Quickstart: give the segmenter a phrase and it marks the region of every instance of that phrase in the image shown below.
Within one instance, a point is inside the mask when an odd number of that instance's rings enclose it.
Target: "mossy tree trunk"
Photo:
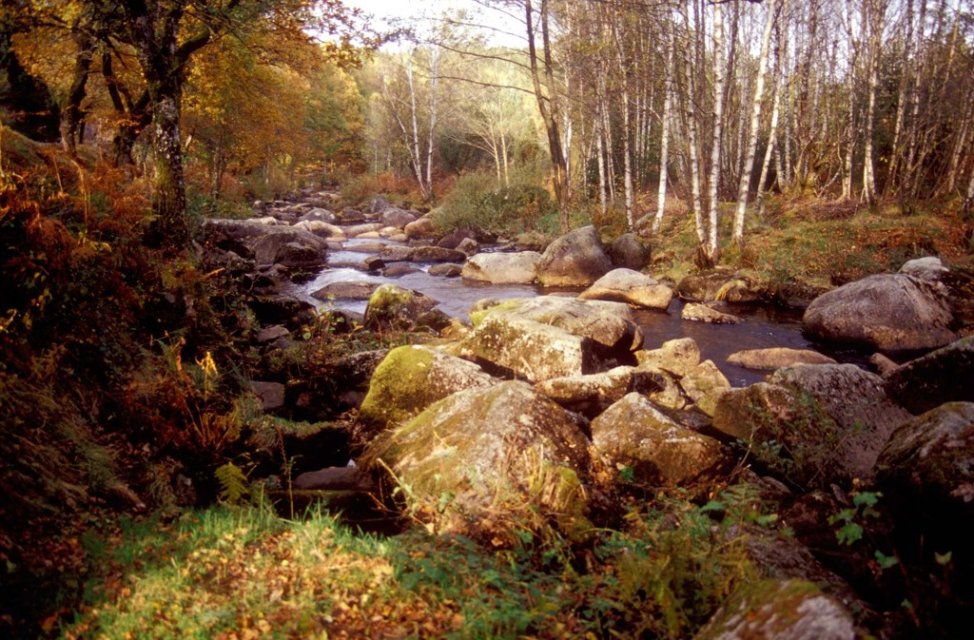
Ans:
[[[180,44],[178,40],[179,27],[187,4],[184,0],[127,3],[128,20],[127,29],[130,42],[135,48],[138,61],[146,83],[149,110],[152,114],[151,127],[155,174],[152,208],[155,216],[153,240],[170,249],[178,250],[186,246],[189,240],[189,231],[186,215],[186,199],[180,131],[181,98],[187,62],[191,54],[209,42],[212,32],[205,26],[191,38]]]

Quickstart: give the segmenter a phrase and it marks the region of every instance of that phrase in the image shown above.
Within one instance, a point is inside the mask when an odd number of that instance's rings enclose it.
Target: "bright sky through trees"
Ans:
[[[464,16],[459,22],[472,28],[494,45],[517,47],[524,46],[523,26],[499,9],[485,6],[476,0],[427,0],[423,2],[390,2],[386,0],[343,0],[347,6],[361,9],[366,14],[374,17],[373,26],[379,29],[412,28],[421,35],[431,32],[438,27],[445,14],[449,13],[454,19],[462,12]]]

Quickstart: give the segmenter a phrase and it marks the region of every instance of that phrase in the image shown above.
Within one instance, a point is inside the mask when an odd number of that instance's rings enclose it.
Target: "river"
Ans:
[[[764,306],[747,306],[730,309],[744,321],[735,325],[716,325],[682,320],[680,316],[684,303],[675,297],[667,311],[638,310],[633,313],[645,336],[645,348],[651,349],[670,339],[688,337],[695,339],[704,359],[712,359],[734,386],[745,386],[764,379],[767,373],[751,370],[727,363],[726,358],[732,353],[746,349],[785,347],[800,349],[819,348],[802,336],[800,312]],[[341,299],[325,302],[312,297],[312,293],[331,283],[354,281],[390,283],[418,291],[438,301],[440,309],[452,317],[466,320],[469,309],[479,300],[486,298],[500,299],[548,294],[571,295],[575,292],[545,290],[534,285],[493,285],[429,275],[430,264],[409,263],[420,271],[396,277],[388,277],[364,271],[359,263],[372,252],[365,250],[380,243],[394,246],[398,243],[382,239],[350,239],[344,243],[343,249],[329,253],[329,266],[311,280],[294,285],[290,293],[314,304],[320,309],[335,308],[364,313],[366,301]]]

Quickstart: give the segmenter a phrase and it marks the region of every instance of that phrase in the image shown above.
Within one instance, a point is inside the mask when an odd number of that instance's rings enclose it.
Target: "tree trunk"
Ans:
[[[743,245],[743,235],[747,197],[755,158],[763,97],[766,71],[767,69],[771,35],[777,11],[777,0],[770,0],[767,9],[768,13],[765,25],[760,52],[758,73],[755,84],[755,90],[753,98],[746,153],[738,187],[738,201],[734,219],[733,240],[739,245]]]
[[[78,28],[77,22],[72,29],[72,37],[77,45],[78,51],[75,62],[71,85],[68,91],[65,107],[61,111],[60,131],[62,146],[66,152],[72,156],[76,156],[76,145],[78,141],[78,133],[83,114],[81,104],[86,94],[86,86],[92,61],[95,51],[95,41],[86,30]]]
[[[189,239],[189,229],[185,218],[186,206],[185,185],[180,138],[180,90],[171,84],[160,83],[154,87],[150,81],[150,94],[154,94],[152,109],[153,150],[155,166],[153,211],[156,215],[156,225],[162,245],[177,248],[185,246]]]
[[[669,133],[673,96],[673,74],[675,39],[675,34],[670,40],[668,44],[664,103],[662,119],[659,179],[657,194],[657,209],[651,232],[655,235],[659,233],[664,215],[666,197],[668,173]]]
[[[974,163],[972,163],[971,172],[965,200],[961,210],[968,216],[974,214]]]
[[[719,256],[718,229],[719,221],[719,189],[724,108],[726,62],[723,39],[723,6],[715,3],[714,7],[714,118],[711,157],[710,178],[708,186],[708,236],[706,244],[699,253],[701,266],[708,268],[713,266],[717,263]]]
[[[433,195],[432,171],[435,142],[435,131],[438,115],[438,79],[440,56],[440,49],[435,47],[431,51],[430,67],[429,102],[429,127],[427,140],[425,176],[426,188],[426,201],[432,200]]]
[[[873,204],[876,199],[875,164],[874,155],[874,128],[876,104],[876,96],[878,88],[879,48],[879,42],[882,29],[883,17],[885,6],[881,9],[875,6],[870,6],[871,14],[868,21],[864,11],[863,19],[864,25],[868,24],[871,29],[869,43],[869,71],[867,108],[864,135],[865,139],[862,196],[866,202]]]
[[[605,173],[606,169],[604,156],[605,152],[603,142],[603,130],[601,122],[602,118],[600,105],[596,115],[597,122],[595,126],[595,133],[597,148],[598,191],[599,191],[600,211],[604,216],[607,212],[606,186]]]
[[[912,53],[913,31],[914,0],[907,0],[905,23],[906,32],[904,37],[903,68],[901,73],[897,96],[897,105],[887,180],[884,192],[888,194],[893,192],[896,188],[896,179],[900,161],[900,148],[907,102],[911,99],[908,95],[911,83],[910,71]]]
[[[772,157],[775,148],[776,136],[780,110],[780,81],[776,79],[775,84],[772,111],[767,146],[762,164],[756,195],[757,213],[759,217],[763,217],[765,210],[765,198],[767,190],[766,184]]]
[[[559,219],[561,230],[565,234],[569,229],[569,191],[567,183],[567,163],[562,145],[559,122],[560,118],[556,93],[549,27],[549,0],[540,0],[539,14],[541,31],[545,81],[548,91],[546,95],[542,87],[535,37],[533,6],[531,0],[524,0],[525,24],[528,46],[528,56],[534,92],[542,120],[545,126],[552,168],[552,178],[555,195],[559,210]]]

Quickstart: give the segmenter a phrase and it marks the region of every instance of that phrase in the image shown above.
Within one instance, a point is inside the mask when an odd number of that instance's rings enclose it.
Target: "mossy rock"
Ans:
[[[365,314],[365,326],[370,329],[377,330],[407,330],[412,327],[416,318],[422,314],[431,310],[436,306],[437,302],[431,298],[420,293],[391,284],[384,284],[374,291],[369,299]]]
[[[667,417],[642,395],[634,392],[625,396],[592,421],[592,439],[598,451],[607,458],[612,466],[632,469],[636,481],[657,485],[680,485],[714,477],[728,464],[729,458],[720,442],[712,438],[699,434]]]
[[[751,455],[772,473],[797,487],[805,489],[827,489],[831,483],[871,479],[879,452],[895,428],[909,418],[909,413],[895,406],[884,394],[882,379],[853,365],[799,365],[777,370],[767,383],[760,383],[727,392],[717,402],[713,424],[714,428],[747,444]]]
[[[473,387],[485,387],[494,384],[495,380],[475,364],[424,346],[404,346],[393,349],[376,368],[369,385],[369,390],[360,408],[359,417],[369,423],[382,426],[405,422],[418,414],[431,404],[456,392]]]
[[[696,640],[764,640],[852,640],[857,636],[852,616],[834,599],[826,595],[813,583],[799,580],[769,580],[743,584],[696,636]]]
[[[468,389],[438,401],[405,425],[387,433],[367,451],[366,464],[391,470],[407,500],[410,511],[442,530],[468,532],[490,526],[490,521],[533,517],[540,513],[553,518],[569,534],[588,527],[586,485],[591,480],[595,463],[591,457],[588,440],[583,431],[584,421],[533,390],[526,382],[508,381],[486,388]]]

